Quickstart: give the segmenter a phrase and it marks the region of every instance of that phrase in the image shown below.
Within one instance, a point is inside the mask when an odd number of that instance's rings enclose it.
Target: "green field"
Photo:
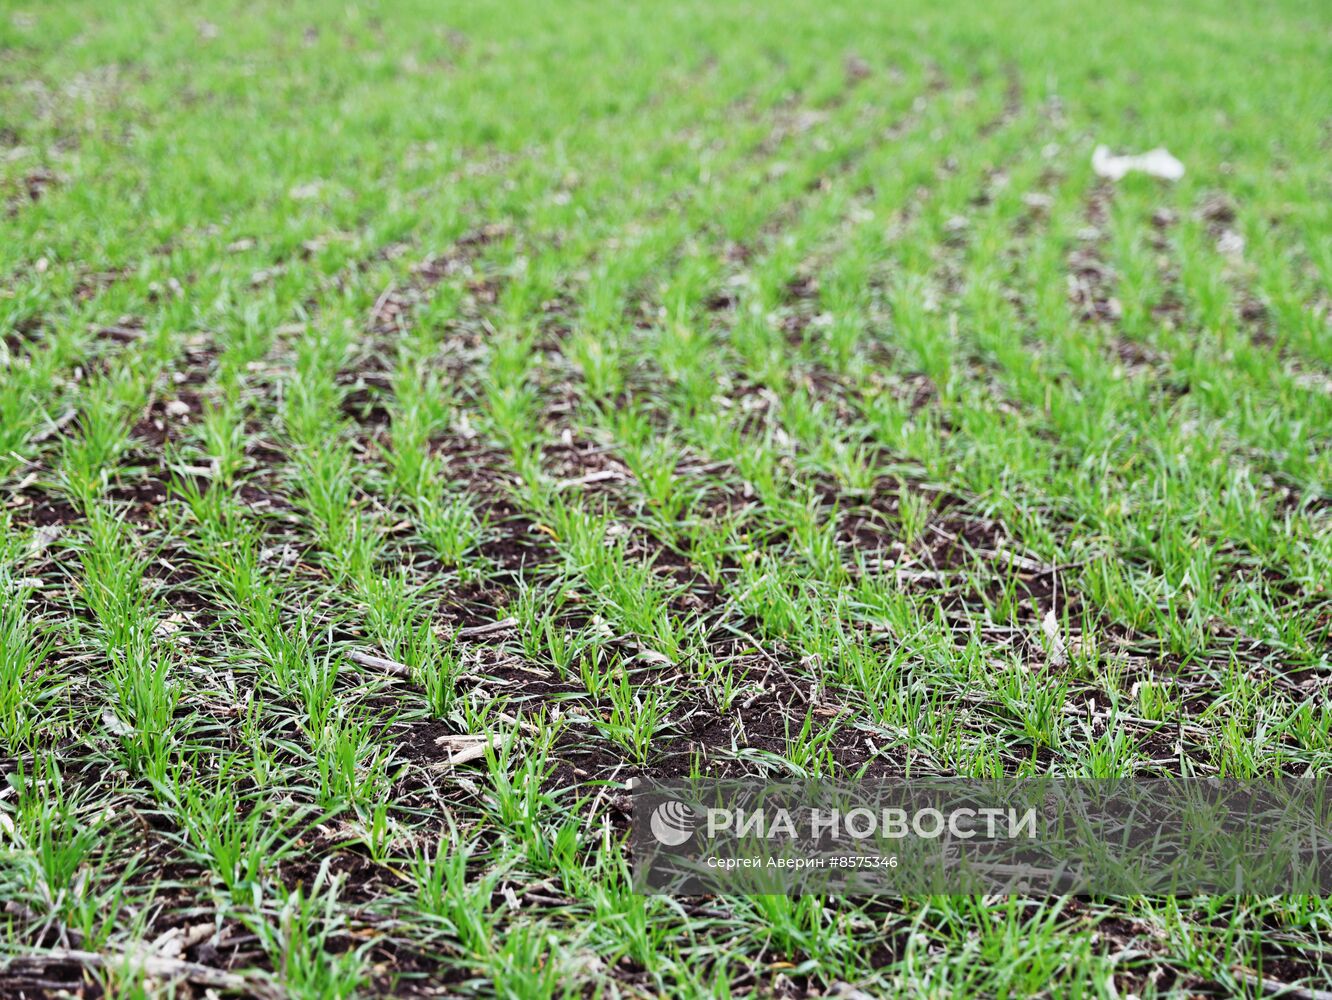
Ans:
[[[628,883],[626,782],[638,775],[1303,775],[1332,769],[1332,9],[1321,1],[1159,3],[510,3],[7,0],[0,8],[0,966],[3,995],[347,996],[878,997],[1330,995],[1332,898],[642,897]],[[1098,143],[1124,153],[1165,146],[1186,165],[1183,179],[1098,179],[1090,163]]]

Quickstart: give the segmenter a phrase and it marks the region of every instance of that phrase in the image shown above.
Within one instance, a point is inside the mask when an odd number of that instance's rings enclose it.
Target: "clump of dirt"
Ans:
[[[22,176],[18,184],[19,190],[7,200],[7,215],[12,218],[18,214],[24,206],[39,202],[49,190],[58,184],[59,179],[55,173],[44,167],[39,167]]]

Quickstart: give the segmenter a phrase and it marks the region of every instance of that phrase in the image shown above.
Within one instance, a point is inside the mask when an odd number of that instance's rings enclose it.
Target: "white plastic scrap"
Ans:
[[[1171,181],[1176,181],[1183,177],[1185,170],[1184,165],[1165,148],[1159,147],[1138,155],[1114,155],[1105,145],[1098,145],[1093,152],[1092,169],[1098,176],[1117,181],[1129,173],[1135,171]]]
[[[1058,620],[1054,609],[1052,607],[1042,620],[1042,629],[1049,643],[1048,650],[1049,663],[1053,666],[1063,666],[1067,661],[1067,646],[1062,637]]]

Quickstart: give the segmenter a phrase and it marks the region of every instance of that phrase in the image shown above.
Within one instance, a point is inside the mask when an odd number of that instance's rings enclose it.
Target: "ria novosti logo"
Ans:
[[[649,823],[651,831],[656,840],[667,847],[677,847],[688,841],[693,834],[696,821],[696,815],[694,809],[685,803],[677,800],[667,800],[656,807],[651,815]]]

